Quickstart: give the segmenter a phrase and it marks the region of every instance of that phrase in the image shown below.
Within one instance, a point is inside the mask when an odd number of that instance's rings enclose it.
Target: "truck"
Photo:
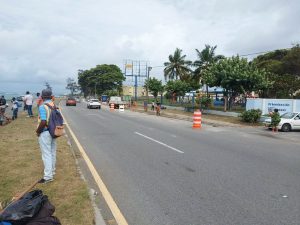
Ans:
[[[122,101],[122,98],[118,96],[111,96],[109,99],[109,107],[111,107],[111,104],[114,104],[114,108],[117,109],[118,109],[120,105],[124,105],[124,107],[127,103],[124,101]]]

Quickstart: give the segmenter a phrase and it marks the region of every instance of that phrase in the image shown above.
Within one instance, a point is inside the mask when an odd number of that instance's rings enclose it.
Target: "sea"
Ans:
[[[0,96],[4,96],[6,100],[11,100],[12,98],[13,97],[24,96],[24,94],[22,94],[15,92],[1,92],[0,90]]]

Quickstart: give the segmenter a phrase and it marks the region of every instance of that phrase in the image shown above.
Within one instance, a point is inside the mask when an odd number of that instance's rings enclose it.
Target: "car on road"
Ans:
[[[76,102],[75,98],[70,97],[68,98],[67,98],[66,102],[66,106],[76,106]]]
[[[288,112],[281,115],[281,120],[278,126],[277,125],[278,130],[280,130],[284,132],[287,132],[293,130],[300,130],[300,112]],[[271,118],[267,118],[264,123],[266,127],[271,128]]]
[[[101,109],[101,104],[99,100],[97,99],[90,99],[87,103],[87,108],[92,109],[92,108]]]

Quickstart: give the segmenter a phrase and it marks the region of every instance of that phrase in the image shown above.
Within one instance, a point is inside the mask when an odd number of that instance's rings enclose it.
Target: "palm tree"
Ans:
[[[196,49],[198,60],[196,60],[193,64],[194,68],[195,66],[196,68],[194,72],[193,79],[197,81],[198,82],[203,84],[202,75],[204,70],[206,70],[211,65],[214,63],[218,62],[220,60],[226,58],[222,55],[215,55],[215,51],[217,47],[218,46],[215,46],[205,45],[205,47],[201,52],[197,49]],[[208,97],[208,87],[206,84],[206,89],[207,95]]]
[[[187,80],[190,75],[191,70],[188,66],[192,64],[192,62],[190,61],[185,60],[186,55],[182,55],[182,50],[177,48],[176,49],[173,55],[169,55],[169,62],[165,62],[164,65],[165,66],[164,73],[165,79],[167,79],[167,78],[171,80],[180,78],[180,80]]]

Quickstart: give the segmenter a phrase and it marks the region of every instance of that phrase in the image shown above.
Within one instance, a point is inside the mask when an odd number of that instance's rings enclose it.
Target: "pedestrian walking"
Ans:
[[[53,101],[51,100],[52,96],[52,91],[49,89],[44,89],[42,92],[41,96],[43,100],[43,104],[39,106],[39,110],[38,127],[36,131],[38,138],[39,143],[43,162],[44,166],[44,174],[43,178],[38,182],[41,183],[47,183],[53,181],[55,173],[56,167],[56,152],[57,146],[56,139],[51,136],[47,126],[49,121],[49,118],[51,110],[49,108],[46,104],[48,104],[53,107],[55,106]]]
[[[12,109],[13,113],[12,120],[13,120],[17,119],[18,115],[18,104],[19,106],[18,102],[14,96],[12,99]]]
[[[24,99],[24,104],[26,105],[28,113],[28,116],[26,117],[33,117],[32,108],[33,100],[33,96],[29,93],[31,92],[27,91],[25,96]]]
[[[278,112],[278,109],[274,109],[274,111],[275,112],[271,113],[271,123],[272,131],[274,132],[278,132],[278,127],[277,127],[279,124],[281,120],[280,115]]]

